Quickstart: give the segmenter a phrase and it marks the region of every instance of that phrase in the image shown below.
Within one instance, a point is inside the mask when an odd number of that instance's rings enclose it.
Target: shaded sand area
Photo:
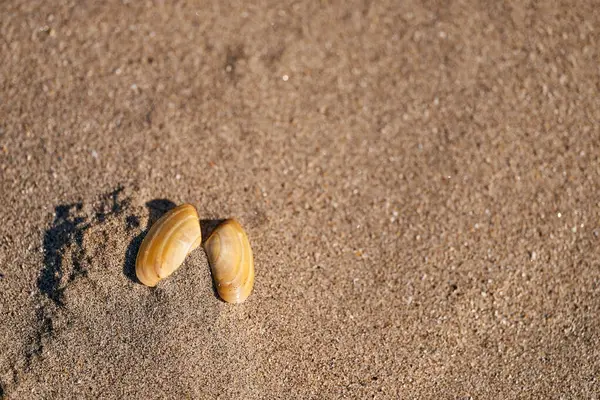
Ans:
[[[179,2],[8,1],[0,3],[0,397],[9,399],[130,398],[339,399],[596,398],[600,397],[600,16],[598,2],[394,2]],[[255,291],[243,305],[227,305],[215,296],[205,252],[195,250],[176,273],[152,290],[135,282],[133,266],[137,249],[149,225],[173,205],[190,201],[206,221],[236,216],[246,228],[255,256]]]

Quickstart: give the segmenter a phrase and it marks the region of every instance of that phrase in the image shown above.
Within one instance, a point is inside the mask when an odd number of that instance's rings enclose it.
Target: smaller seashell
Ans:
[[[201,232],[198,213],[193,205],[183,204],[169,211],[154,223],[142,242],[136,260],[136,276],[144,285],[152,287],[178,269],[188,254],[199,246],[201,242]]]
[[[234,219],[228,219],[218,226],[206,241],[204,247],[209,261],[214,282],[219,296],[225,301],[231,303],[240,303],[246,300],[253,288],[254,276],[253,254],[246,234],[240,224]]]

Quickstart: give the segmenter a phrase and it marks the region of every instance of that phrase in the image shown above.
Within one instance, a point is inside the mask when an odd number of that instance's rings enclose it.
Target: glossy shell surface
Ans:
[[[252,251],[246,234],[241,225],[234,219],[228,219],[218,226],[206,241],[204,246],[210,265],[213,278],[218,294],[225,301],[231,303],[240,303],[246,300],[252,291],[254,282],[254,267]]]
[[[166,278],[179,268],[188,254],[199,246],[201,242],[201,232],[198,214],[194,206],[187,204],[183,204],[169,211],[153,224],[144,239],[139,249],[136,261],[136,275],[140,282],[147,286],[153,287],[162,279]]]

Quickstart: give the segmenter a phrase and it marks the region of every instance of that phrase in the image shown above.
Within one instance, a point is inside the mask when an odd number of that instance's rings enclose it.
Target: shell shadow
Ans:
[[[127,248],[123,268],[123,273],[127,278],[136,283],[140,283],[136,276],[135,268],[135,264],[138,250],[144,238],[152,225],[164,214],[171,209],[176,207],[175,203],[167,199],[160,198],[149,201],[145,204],[149,211],[149,218],[146,228],[132,239]],[[135,216],[131,216],[127,218],[127,225],[128,229],[134,228],[139,226],[139,218]]]
[[[227,219],[201,219],[200,222],[202,238],[202,244],[204,244],[208,238],[216,228],[219,225],[225,221]]]

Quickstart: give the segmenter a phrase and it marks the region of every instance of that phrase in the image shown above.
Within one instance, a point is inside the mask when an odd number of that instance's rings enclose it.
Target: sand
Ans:
[[[597,2],[315,2],[135,2],[7,1],[0,4],[0,342],[0,396],[9,399],[131,398],[338,399],[434,399],[600,398],[600,8]],[[176,273],[152,290],[136,282],[132,269],[137,249],[149,225],[168,209],[185,201],[196,205],[203,222],[235,216],[246,228],[255,254],[256,280],[253,294],[241,306],[224,303],[215,296],[205,252],[196,250]]]

